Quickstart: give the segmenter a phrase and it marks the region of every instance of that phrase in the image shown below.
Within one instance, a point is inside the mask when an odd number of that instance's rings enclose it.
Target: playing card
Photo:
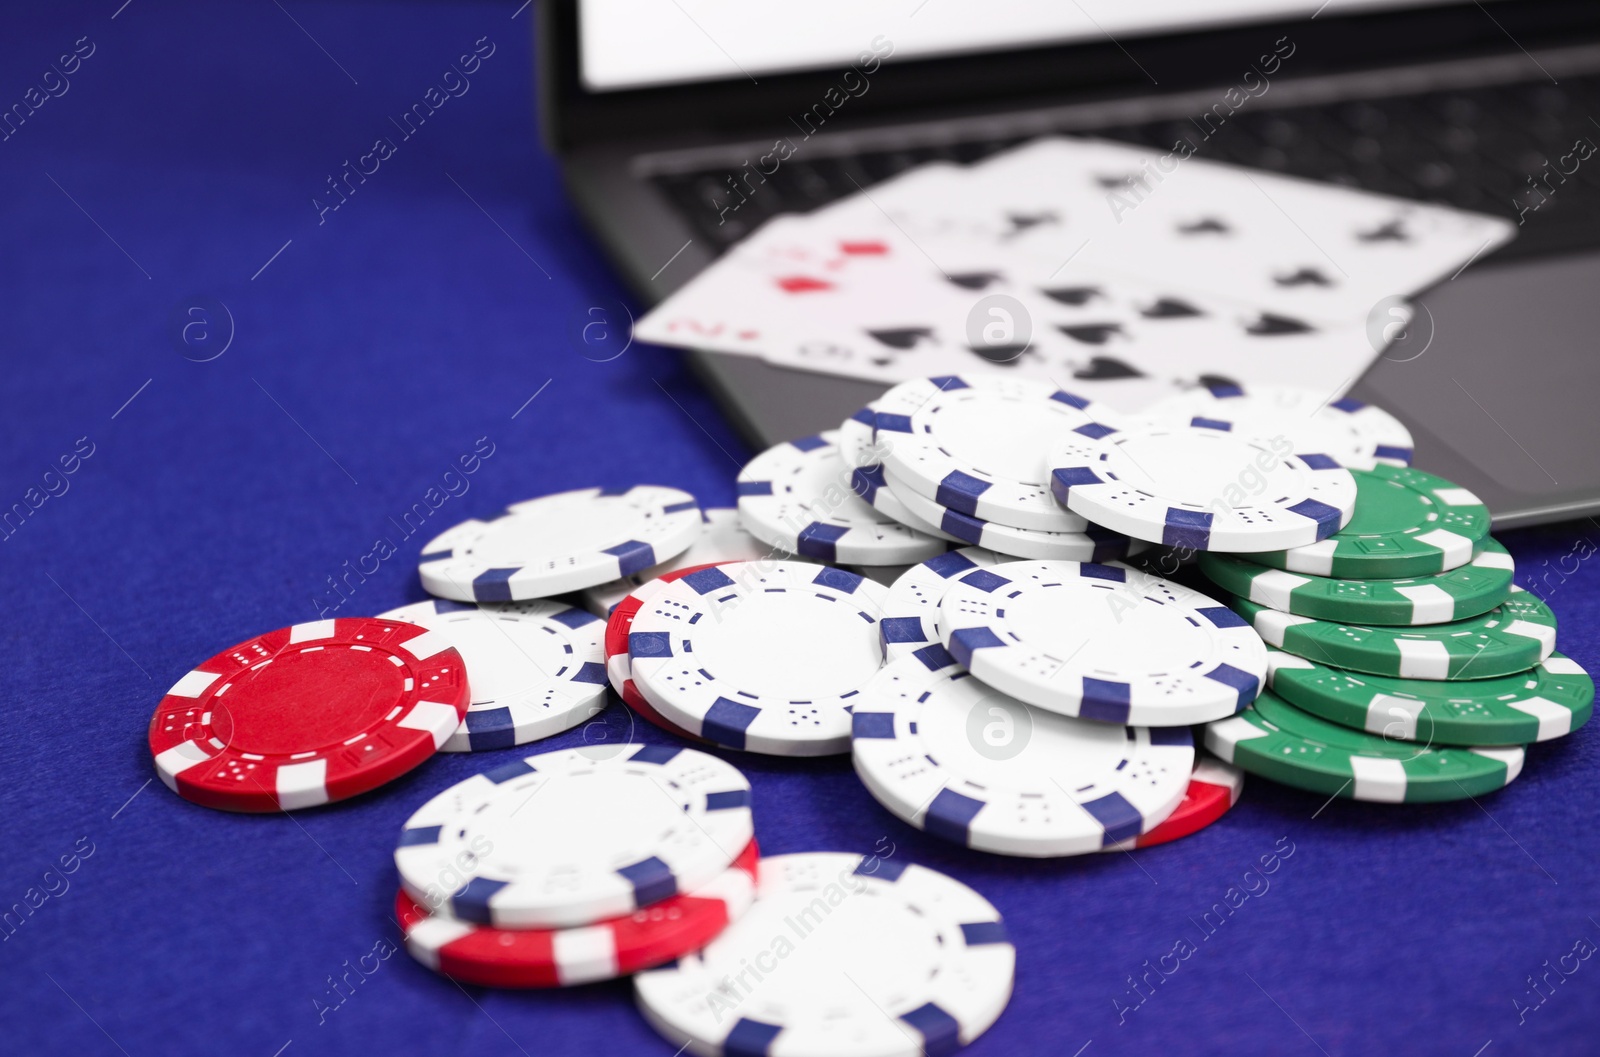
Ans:
[[[1207,161],[1170,151],[1053,137],[1036,141],[969,170],[969,187],[956,209],[1051,216],[1050,222],[1033,223],[1015,237],[1018,248],[1071,260],[1075,266],[1172,283],[1305,319],[1327,321],[1361,319],[1389,298],[1412,296],[1512,238],[1516,228],[1507,220]]]
[[[938,290],[909,259],[920,254],[913,243],[882,222],[846,223],[828,231],[806,217],[780,216],[765,224],[637,322],[634,333],[640,341],[758,355],[768,348],[775,334],[805,319],[813,324],[859,317],[870,307],[904,306],[913,318],[919,298],[937,295]]]
[[[981,275],[983,287],[918,304],[926,315],[911,317],[897,307],[878,312],[869,307],[854,320],[831,320],[823,315],[780,330],[762,353],[770,362],[893,383],[907,378],[980,369],[1010,371],[1048,380],[1059,387],[1101,390],[1087,393],[1123,410],[1136,410],[1176,386],[1193,385],[1209,375],[1244,381],[1303,384],[1341,395],[1377,355],[1361,322],[1312,326],[1268,312],[1205,297],[1070,271],[1048,277],[1042,267],[1033,275],[995,270],[958,276],[967,282]]]
[[[1446,279],[1511,237],[1515,228],[1505,220],[1195,159],[1182,150],[1169,152],[1089,140],[1050,138],[1037,140],[976,165],[927,167],[812,214],[829,218],[882,216],[919,243],[960,236],[1021,248],[1089,269],[1151,279],[1275,309],[1281,314],[1325,321],[1363,318],[1376,307]]]
[[[915,240],[886,217],[853,210],[772,221],[638,324],[641,339],[760,355],[776,364],[885,382],[977,369],[1006,370],[1095,391],[1094,397],[1129,411],[1207,376],[1316,385],[1341,393],[1376,355],[1359,324],[1324,326],[1212,297],[1070,267],[963,233],[925,231]]]

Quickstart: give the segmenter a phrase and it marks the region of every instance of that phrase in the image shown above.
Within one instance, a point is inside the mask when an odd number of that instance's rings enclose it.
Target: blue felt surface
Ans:
[[[674,354],[641,348],[599,365],[570,336],[589,307],[624,295],[563,199],[552,164],[532,142],[529,13],[500,4],[258,2],[186,5],[103,0],[12,6],[0,34],[0,105],[11,107],[81,37],[94,46],[69,81],[0,147],[0,342],[6,365],[0,507],[21,500],[83,436],[94,452],[0,548],[5,614],[4,836],[0,905],[17,908],[0,944],[4,1052],[100,1055],[413,1053],[499,1055],[671,1054],[632,1009],[626,982],[535,995],[459,989],[396,953],[339,999],[329,981],[397,932],[391,918],[394,834],[415,805],[490,761],[444,756],[373,796],[292,817],[240,817],[193,807],[153,782],[144,729],[159,694],[197,661],[256,632],[316,616],[333,578],[389,534],[401,548],[337,612],[373,613],[422,596],[411,558],[431,531],[538,493],[594,484],[671,483],[728,506],[744,448]],[[1224,822],[1187,841],[1139,853],[1039,863],[982,856],[918,835],[877,808],[840,758],[813,763],[740,756],[755,785],[758,836],[766,852],[885,849],[967,880],[1002,908],[1020,946],[1016,998],[974,1054],[1553,1054],[1591,1052],[1600,1014],[1600,959],[1577,959],[1536,1010],[1529,983],[1582,941],[1598,945],[1596,731],[1531,750],[1523,779],[1479,804],[1402,807],[1334,803],[1255,780]],[[1527,582],[1549,595],[1562,618],[1561,647],[1589,667],[1600,666],[1600,606],[1589,521],[1505,535]],[[355,160],[480,37],[495,48],[473,78],[321,224],[313,200],[347,159]],[[226,353],[202,364],[178,354],[170,315],[200,295],[226,304],[236,331]],[[495,452],[416,538],[401,541],[395,523],[483,436]],[[1128,977],[1184,939],[1198,948],[1120,1024]],[[1238,905],[1208,940],[1194,921],[1229,900]],[[623,737],[628,715],[615,705],[606,718]],[[194,329],[189,353],[221,343]],[[1276,847],[1275,873],[1251,872]]]

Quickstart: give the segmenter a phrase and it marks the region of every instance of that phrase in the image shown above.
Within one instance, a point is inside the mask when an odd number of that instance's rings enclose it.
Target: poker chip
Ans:
[[[1330,400],[1324,391],[1289,385],[1253,385],[1248,388],[1232,383],[1219,383],[1173,396],[1144,410],[1141,419],[1168,424],[1193,424],[1217,429],[1225,422],[1232,431],[1266,438],[1283,437],[1290,441],[1296,454],[1326,454],[1348,469],[1368,469],[1379,463],[1405,467],[1413,461],[1414,440],[1404,425],[1386,410],[1348,397]]]
[[[719,562],[756,560],[764,558],[792,559],[792,555],[774,549],[751,535],[744,529],[735,508],[709,508],[702,511],[703,530],[688,549],[668,560],[636,573],[584,590],[580,596],[585,609],[604,619],[610,616],[612,609],[637,588],[674,571]]]
[[[633,711],[657,726],[671,733],[696,741],[704,740],[673,723],[657,711],[640,692],[632,680],[631,657],[628,651],[628,639],[634,619],[645,602],[656,594],[667,584],[692,573],[726,563],[715,562],[669,572],[636,588],[613,608],[605,627],[603,648],[607,675],[611,686]]]
[[[938,872],[892,857],[867,857],[841,852],[813,852],[763,858],[754,906],[701,951],[635,977],[636,999],[643,1015],[670,1044],[700,1055],[784,1054],[841,1057],[914,1057],[947,1053],[974,1040],[997,1020],[1009,1000],[1015,976],[1015,951],[998,911],[973,889]]]
[[[880,459],[881,455],[874,438],[876,414],[881,407],[889,406],[887,401],[873,401],[840,424],[836,438],[841,457],[850,471],[852,490],[871,506],[898,522],[937,538],[954,539],[911,513],[905,505],[886,484]]]
[[[898,495],[910,513],[920,521],[936,525],[941,533],[962,542],[1022,558],[1082,561],[1110,561],[1126,556],[1130,551],[1132,543],[1127,536],[1093,525],[1087,525],[1082,531],[1051,531],[1013,527],[990,522],[939,506],[937,502],[920,495],[901,484],[887,469],[884,476],[888,487]]]
[[[310,621],[257,636],[215,656],[180,678],[159,702],[149,726],[148,739],[158,776],[175,793],[202,806],[241,812],[286,811],[348,799],[401,776],[431,756],[461,724],[471,696],[464,659],[441,634],[407,623],[369,618]]]
[[[894,515],[897,519],[902,519],[905,524],[925,533],[950,542],[959,544],[965,541],[944,531],[940,528],[923,520],[910,512],[902,503],[901,512]],[[888,489],[886,482],[880,485],[885,494],[892,494]]]
[[[424,588],[434,596],[460,601],[499,602],[539,598],[590,587],[639,572],[686,550],[702,532],[701,512],[693,496],[672,487],[641,485],[625,490],[593,488],[554,494],[511,505],[505,514],[491,521],[468,520],[451,528],[425,545],[418,570]]]
[[[1080,428],[1109,420],[1116,413],[1087,399],[1033,380],[989,375],[918,379],[897,384],[885,398],[885,407],[914,407],[911,411],[879,410],[875,419],[876,439],[887,474],[896,481],[895,493],[904,500],[906,489],[959,514],[1012,527],[1057,532],[1082,532],[1086,526],[1084,518],[1059,506],[1052,497],[1044,456],[1059,439]]]
[[[864,689],[853,712],[852,759],[860,780],[883,806],[909,824],[966,847],[1008,855],[1040,857],[1076,855],[1099,850],[1145,833],[1169,815],[1183,798],[1194,762],[1193,740],[1188,727],[1146,728],[1076,719],[1026,705],[974,679],[940,646],[928,646],[889,664]]]
[[[1303,547],[1252,554],[1250,559],[1259,564],[1306,574],[1356,579],[1392,579],[1440,573],[1467,564],[1487,540],[1492,520],[1487,507],[1470,491],[1422,470],[1379,465],[1368,471],[1352,471],[1357,493],[1356,509],[1348,524],[1331,537]]]
[[[584,722],[605,707],[604,623],[589,612],[547,599],[482,606],[434,599],[405,606],[381,614],[379,618],[414,624],[438,633],[460,653],[471,683],[472,698],[465,717],[439,749],[460,752],[508,748],[545,738]]]
[[[752,838],[749,783],[737,769],[715,757],[680,746],[605,744],[548,752],[512,761],[456,784],[428,801],[405,822],[394,857],[406,894],[439,916],[505,928],[554,928],[583,925],[626,914],[706,884],[727,869]]]
[[[1511,555],[1497,542],[1490,538],[1471,562],[1446,572],[1405,579],[1341,579],[1295,573],[1263,566],[1239,557],[1207,553],[1200,556],[1201,571],[1222,589],[1272,609],[1325,620],[1391,626],[1413,626],[1443,623],[1478,616],[1503,603],[1510,595],[1515,568]]]
[[[988,684],[1032,705],[1065,715],[1111,722],[1163,727],[1203,722],[1235,713],[1250,703],[1262,685],[1266,670],[1266,649],[1259,635],[1224,605],[1174,582],[1126,567],[1076,562],[1011,562],[967,573],[952,581],[938,605],[938,633],[955,659]]]
[[[722,874],[692,892],[673,895],[629,915],[565,929],[501,929],[435,916],[402,890],[397,894],[395,912],[410,954],[428,968],[459,981],[482,986],[524,988],[569,986],[629,975],[670,961],[705,946],[753,903],[759,854],[753,840]]]
[[[851,472],[841,457],[832,431],[770,447],[743,467],[737,481],[739,515],[745,528],[754,536],[773,547],[824,562],[876,565],[911,564],[946,550],[944,542],[908,527],[873,507],[853,491]]]
[[[1011,560],[1004,556],[980,547],[966,547],[939,555],[907,570],[890,587],[879,626],[880,640],[886,660],[892,661],[938,641],[937,622],[938,604],[949,584],[958,576]]]
[[[836,432],[836,441],[841,457],[848,468],[880,465],[873,447],[876,415],[878,403],[873,401],[842,422]]]
[[[1367,675],[1328,667],[1285,652],[1270,652],[1268,684],[1281,697],[1298,708],[1338,724],[1393,739],[1452,745],[1488,745],[1525,744],[1562,737],[1584,725],[1593,714],[1595,682],[1576,661],[1557,651],[1531,670],[1495,678],[1442,682]]]
[[[1290,455],[1287,441],[1258,438],[1221,429],[1186,426],[1135,426],[1123,431],[1092,422],[1056,444],[1049,454],[1054,495],[1061,503],[1095,523],[1138,539],[1201,551],[1253,552],[1303,546],[1331,536],[1349,520],[1356,506],[1356,487],[1351,474],[1326,454]]]
[[[627,640],[634,684],[647,701],[675,725],[726,747],[783,756],[817,756],[850,751],[850,708],[860,690],[879,669],[882,657],[877,625],[888,590],[863,577],[836,568],[790,562],[732,563],[690,574],[668,584],[642,604]]]
[[[895,521],[929,536],[949,542],[960,542],[959,538],[948,533],[916,515],[900,496],[888,485],[882,465],[855,467],[851,472],[850,487],[863,501]],[[934,509],[937,505],[929,503],[923,509]]]
[[[1525,756],[1522,746],[1434,748],[1407,741],[1394,741],[1334,724],[1289,705],[1270,690],[1264,691],[1252,706],[1239,715],[1211,723],[1206,730],[1206,748],[1252,774],[1308,791],[1374,802],[1442,802],[1478,796],[1502,788],[1519,775]]]
[[[1514,585],[1509,599],[1486,614],[1458,621],[1412,628],[1373,627],[1325,621],[1283,613],[1236,597],[1232,606],[1270,645],[1320,663],[1369,674],[1428,680],[1486,679],[1510,675],[1532,668],[1550,656],[1556,639],[1556,617],[1540,599]]]
[[[1105,851],[1126,851],[1163,844],[1189,836],[1217,821],[1237,803],[1244,784],[1244,772],[1237,767],[1223,762],[1208,754],[1197,751],[1195,765],[1181,802],[1167,817],[1147,833],[1107,847]]]

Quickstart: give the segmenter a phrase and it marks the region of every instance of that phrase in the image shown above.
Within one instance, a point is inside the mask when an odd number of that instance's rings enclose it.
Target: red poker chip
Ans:
[[[160,779],[179,796],[207,807],[244,812],[290,810],[338,801],[361,794],[408,772],[433,754],[460,724],[471,698],[462,657],[442,636],[416,625],[370,617],[307,622],[264,634],[220,653],[179,679],[159,703],[149,726],[149,744]]]
[[[632,623],[645,602],[664,585],[701,570],[730,563],[726,562],[712,562],[671,571],[638,587],[614,607],[608,619],[604,640],[604,652],[608,678],[612,687],[634,712],[664,730],[697,743],[706,743],[704,739],[683,729],[665,717],[647,701],[632,681],[628,639]]]
[[[413,957],[435,971],[462,982],[494,987],[537,988],[574,985],[630,975],[689,954],[707,945],[750,906],[754,899],[759,852],[753,840],[717,879],[691,893],[674,895],[628,915],[586,926],[557,929],[502,929],[434,915],[401,890],[396,896],[396,917]]]
[[[1197,755],[1197,760],[1183,799],[1173,813],[1151,830],[1134,839],[1130,846],[1141,848],[1162,844],[1188,836],[1220,819],[1237,801],[1244,783],[1244,772],[1238,768],[1208,755]]]

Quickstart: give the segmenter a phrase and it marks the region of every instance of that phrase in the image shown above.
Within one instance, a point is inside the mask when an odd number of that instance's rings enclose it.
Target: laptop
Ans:
[[[839,2],[776,7],[726,0],[543,0],[536,32],[541,130],[578,208],[636,294],[653,304],[769,217],[816,208],[928,161],[974,162],[1044,134],[1088,135],[1165,149],[1208,119],[1198,156],[1513,218],[1519,237],[1418,297],[1418,314],[1350,393],[1398,414],[1417,438],[1417,464],[1478,492],[1503,528],[1600,513],[1600,463],[1595,410],[1600,382],[1600,156],[1600,46],[1600,5],[1588,0],[1488,0],[1466,3],[1377,0],[1152,0]],[[755,358],[694,353],[694,366],[750,442],[760,447],[830,428],[883,391],[879,385],[771,366]],[[1283,61],[1266,92],[1219,124],[1212,105],[1275,45]],[[784,161],[754,192],[740,193],[740,174],[778,148]]]

